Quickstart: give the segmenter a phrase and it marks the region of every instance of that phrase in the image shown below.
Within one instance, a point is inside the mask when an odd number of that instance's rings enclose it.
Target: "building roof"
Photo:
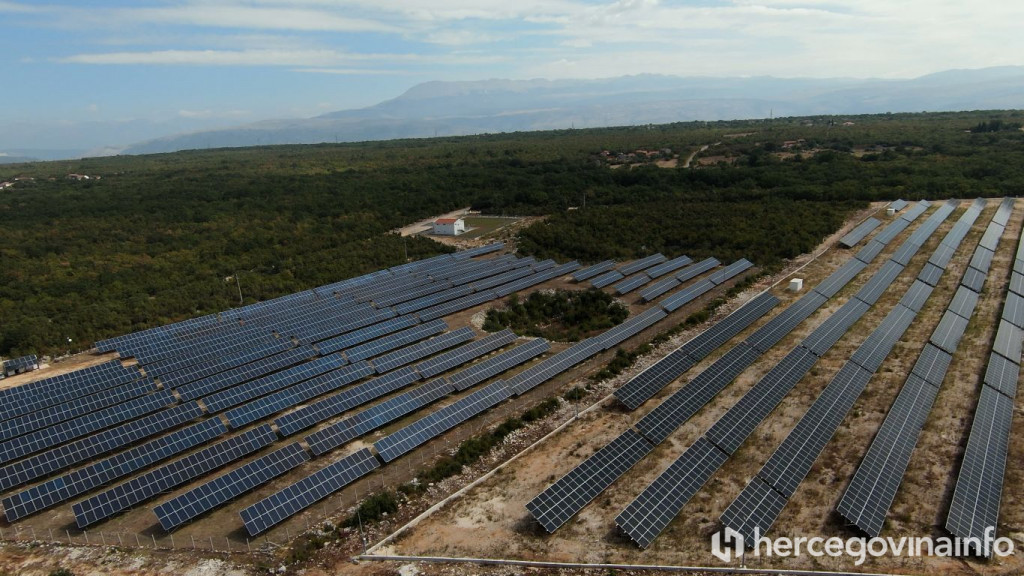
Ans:
[[[450,218],[440,218],[435,221],[436,224],[453,224],[459,220],[461,220],[462,219]]]

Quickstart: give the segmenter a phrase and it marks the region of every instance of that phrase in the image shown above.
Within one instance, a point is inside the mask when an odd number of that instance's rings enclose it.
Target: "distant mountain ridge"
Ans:
[[[1024,108],[1024,67],[999,67],[973,70],[951,70],[907,80],[831,78],[827,79],[758,77],[738,78],[690,77],[642,75],[590,80],[489,80],[462,82],[427,82],[413,87],[398,97],[367,108],[339,111],[305,119],[270,120],[236,127],[174,135],[138,143],[120,151],[126,154],[158,153],[188,149],[283,144],[359,141],[569,128],[579,128],[702,120],[717,120],[814,115]]]

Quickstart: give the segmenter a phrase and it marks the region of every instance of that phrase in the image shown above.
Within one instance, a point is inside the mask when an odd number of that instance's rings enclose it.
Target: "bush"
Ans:
[[[344,524],[347,527],[358,527],[360,520],[364,523],[371,523],[379,520],[386,514],[391,514],[398,511],[398,503],[395,497],[389,492],[380,492],[369,497],[363,500],[360,505],[356,514],[349,518]]]

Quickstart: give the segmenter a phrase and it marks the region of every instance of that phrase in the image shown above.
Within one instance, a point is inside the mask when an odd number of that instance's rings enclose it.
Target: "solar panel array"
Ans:
[[[309,453],[304,450],[298,442],[293,442],[253,461],[199,486],[175,498],[155,507],[154,511],[163,529],[169,531],[229,501],[234,498],[291,470],[303,463],[309,461]]]
[[[270,496],[259,501],[240,512],[245,528],[251,536],[256,536],[291,516],[348,485],[380,466],[379,462],[368,449],[364,448],[335,462]]]
[[[641,547],[648,547],[677,515],[683,507],[783,399],[826,351],[871,307],[857,298],[851,298],[770,370],[699,439],[619,514],[615,522]],[[851,259],[858,264],[841,268],[807,294],[819,294],[817,300],[806,297],[786,310],[797,317],[811,312],[824,301],[825,294],[833,295],[842,289],[866,263]],[[695,393],[692,401],[680,401],[675,411],[683,416],[694,413],[710,395],[709,391]],[[779,494],[755,477],[752,488],[762,489],[760,493],[780,508],[785,502]],[[787,314],[781,314],[772,320],[778,327],[770,328],[770,323],[757,332],[771,336],[781,331],[777,328],[792,325],[793,319],[786,320]],[[658,426],[651,424],[649,438],[658,439],[671,432],[670,426]],[[772,341],[750,337],[747,342],[761,342],[762,347]],[[886,228],[905,229],[901,221]],[[684,421],[677,415],[671,424]],[[742,348],[737,347],[736,354],[744,354]],[[706,372],[722,370],[714,366]],[[680,392],[694,384],[695,380]]]
[[[617,269],[624,277],[646,269],[658,264],[664,263],[667,259],[664,255],[658,253],[647,257],[623,264]]]
[[[21,416],[51,406],[115,387],[138,379],[140,375],[136,368],[123,368],[118,360],[113,360],[96,366],[5,389],[0,391],[0,419],[8,419]]]
[[[972,547],[973,552],[985,557],[991,556],[990,542],[986,537],[996,538],[1014,405],[1020,371],[1022,341],[1024,334],[1020,312],[1020,295],[1011,289],[1006,295],[999,324],[982,383],[981,392],[946,522],[946,529],[956,537],[976,539]],[[1013,199],[1007,198],[1001,204],[980,243],[978,250],[994,250],[1008,221],[1014,205]],[[1017,255],[1011,275],[1024,272],[1024,262],[1019,258],[1024,251],[1024,242],[1018,241]]]
[[[859,243],[871,233],[876,228],[881,225],[881,221],[872,217],[865,220],[844,236],[839,241],[840,245],[851,248]]]
[[[542,338],[536,338],[525,344],[503,352],[468,367],[451,375],[448,379],[453,385],[457,391],[461,391],[526,362],[550,350],[550,344]]]
[[[509,389],[504,382],[498,381],[460,399],[375,442],[374,446],[380,456],[385,462],[389,462],[457,425],[471,418],[511,396]]]
[[[160,467],[73,505],[77,526],[83,528],[110,517],[124,510],[253,452],[267,446],[277,438],[270,426],[266,424],[215,444],[175,461]]]
[[[572,274],[573,280],[579,282],[589,279],[597,275],[611,270],[615,265],[615,261],[611,260],[607,260],[602,262],[583,268]]]
[[[916,316],[916,311],[897,303],[886,317],[843,366],[821,393],[795,427],[768,460],[756,477],[723,513],[722,520],[726,527],[733,529],[747,538],[752,538],[756,527],[763,535],[773,525],[785,504],[793,494],[885,358]],[[956,204],[948,203],[938,209],[905,242],[922,245],[952,211]],[[766,487],[774,491],[773,495],[766,491]]]
[[[33,354],[4,360],[2,364],[2,370],[0,370],[0,378],[12,375],[34,370],[38,368],[38,359],[36,355]]]
[[[642,302],[649,302],[690,280],[710,271],[721,264],[716,258],[708,258],[697,263],[688,266],[684,268],[674,276],[660,280],[652,284],[640,292]]]
[[[394,351],[375,358],[373,362],[374,371],[379,374],[392,370],[403,365],[411,363],[452,347],[472,340],[475,334],[472,328],[467,326]]]
[[[429,378],[450,370],[477,358],[514,342],[518,338],[511,330],[505,329],[450,351],[435,356],[417,364],[415,368],[422,378]]]
[[[595,288],[603,288],[626,277],[618,270],[610,270],[599,275],[591,279],[591,286]]]

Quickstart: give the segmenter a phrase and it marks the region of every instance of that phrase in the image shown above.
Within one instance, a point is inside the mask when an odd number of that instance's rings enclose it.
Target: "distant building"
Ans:
[[[8,188],[13,186],[14,184],[13,182],[9,182],[5,181],[6,182],[0,182],[0,190]]]
[[[438,235],[445,235],[454,236],[465,232],[465,224],[462,218],[439,218],[433,224],[432,233]]]
[[[85,180],[89,180],[90,176],[82,174],[73,173],[67,175],[67,179],[72,180],[76,180],[80,181]]]

